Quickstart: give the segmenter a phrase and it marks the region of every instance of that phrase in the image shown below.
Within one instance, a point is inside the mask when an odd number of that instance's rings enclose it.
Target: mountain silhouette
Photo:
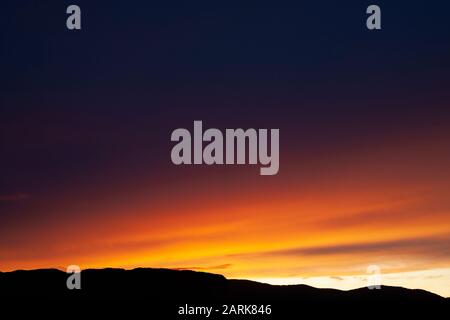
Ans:
[[[175,316],[178,308],[187,305],[212,305],[218,308],[224,304],[269,304],[274,307],[272,317],[262,316],[257,319],[271,319],[294,314],[300,310],[338,312],[356,312],[356,310],[376,311],[380,308],[405,312],[415,312],[415,310],[433,310],[439,308],[450,309],[450,300],[423,290],[415,290],[398,287],[382,286],[380,290],[364,288],[346,291],[334,289],[320,289],[305,285],[272,285],[246,280],[228,280],[223,275],[184,270],[138,268],[133,270],[115,269],[89,269],[81,271],[81,289],[69,290],[66,285],[67,278],[71,275],[56,269],[45,269],[25,271],[0,272],[0,300],[5,301],[18,301],[25,302],[34,299],[42,300],[55,299],[62,301],[95,301],[106,300],[125,301],[140,300],[153,307],[154,313],[159,307],[159,312],[167,312]]]

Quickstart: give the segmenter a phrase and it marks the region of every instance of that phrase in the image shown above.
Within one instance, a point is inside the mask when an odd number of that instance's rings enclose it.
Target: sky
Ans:
[[[450,24],[447,17],[450,5],[444,1],[376,1],[382,11],[382,30],[370,31],[365,28],[366,8],[373,2],[299,1],[294,6],[262,1],[255,7],[227,3],[158,5],[147,2],[53,1],[2,1],[0,13],[0,270],[62,268],[75,264],[82,268],[125,267],[159,267],[220,273],[229,278],[245,278],[277,284],[304,283],[320,287],[351,288],[366,286],[368,265],[380,266],[382,284],[424,289],[450,297],[450,89]],[[280,170],[276,176],[260,176],[259,165],[207,166],[175,166],[170,159],[172,130],[179,128],[193,129],[193,120],[202,120],[204,128],[276,128],[280,130]],[[74,2],[82,8],[82,30],[69,32],[66,27],[66,7]]]

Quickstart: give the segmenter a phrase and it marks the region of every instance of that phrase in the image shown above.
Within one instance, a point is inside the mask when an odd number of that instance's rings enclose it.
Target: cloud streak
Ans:
[[[24,193],[15,193],[17,194],[12,194],[0,195],[0,203],[3,202],[14,202],[28,199],[30,197],[28,194]]]
[[[397,254],[401,253],[427,255],[428,256],[450,257],[450,235],[446,234],[441,236],[412,238],[384,241],[378,241],[346,244],[317,246],[292,248],[247,254],[242,254],[246,256],[270,257],[285,256],[326,256],[352,254],[377,253],[388,254]],[[240,253],[232,256],[242,256]]]
[[[212,266],[206,267],[201,267],[197,266],[191,267],[182,267],[172,268],[170,269],[177,270],[189,270],[200,271],[217,270],[221,270],[230,268],[233,265],[231,264],[223,264],[221,265]]]

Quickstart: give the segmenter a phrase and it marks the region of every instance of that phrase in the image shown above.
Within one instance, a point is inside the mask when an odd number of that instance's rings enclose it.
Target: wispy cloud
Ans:
[[[445,257],[450,257],[450,235],[445,235],[430,237],[423,237],[402,239],[386,241],[380,241],[357,243],[322,246],[302,247],[285,249],[246,254],[242,255],[252,255],[260,257],[265,256],[271,257],[282,256],[318,256],[350,254],[369,253],[379,252],[382,253],[396,253],[401,252],[408,253],[412,253]],[[239,253],[233,256],[241,256]]]
[[[363,225],[370,225],[374,226],[381,225],[385,225],[402,221],[405,223],[411,222],[415,222],[420,219],[433,217],[438,218],[445,219],[448,215],[450,208],[450,202],[445,196],[443,200],[438,197],[424,197],[420,199],[412,199],[408,202],[404,204],[398,205],[395,204],[382,209],[369,210],[350,214],[336,214],[320,220],[316,221],[315,224],[321,227],[330,229],[335,228],[341,228],[358,226]]]
[[[202,271],[217,270],[221,270],[226,269],[232,266],[232,264],[224,264],[220,265],[205,267],[182,267],[172,268],[170,269],[177,270],[187,270]]]
[[[30,197],[28,194],[24,193],[14,193],[16,194],[12,194],[0,195],[0,202],[14,202],[24,200],[29,198]]]

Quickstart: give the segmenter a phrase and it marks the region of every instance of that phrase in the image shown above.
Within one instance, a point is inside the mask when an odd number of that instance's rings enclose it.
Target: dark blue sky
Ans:
[[[204,4],[189,2],[160,4],[148,1],[2,1],[0,24],[1,43],[0,60],[0,139],[1,195],[27,194],[32,199],[53,198],[53,194],[70,194],[89,187],[107,188],[117,184],[132,192],[134,180],[146,172],[156,181],[168,181],[177,177],[169,160],[171,130],[180,127],[191,127],[193,120],[203,120],[206,127],[281,128],[281,154],[312,154],[316,148],[333,149],[367,145],[372,141],[415,130],[447,126],[449,122],[450,24],[448,17],[450,4],[446,1],[296,1],[295,5],[269,1],[247,6],[215,1]],[[374,2],[382,8],[382,31],[370,31],[365,28],[366,7]],[[70,4],[80,5],[82,12],[82,31],[66,30],[66,7]],[[9,209],[10,204],[0,204],[10,213],[23,209]],[[290,160],[286,155],[280,167]]]

